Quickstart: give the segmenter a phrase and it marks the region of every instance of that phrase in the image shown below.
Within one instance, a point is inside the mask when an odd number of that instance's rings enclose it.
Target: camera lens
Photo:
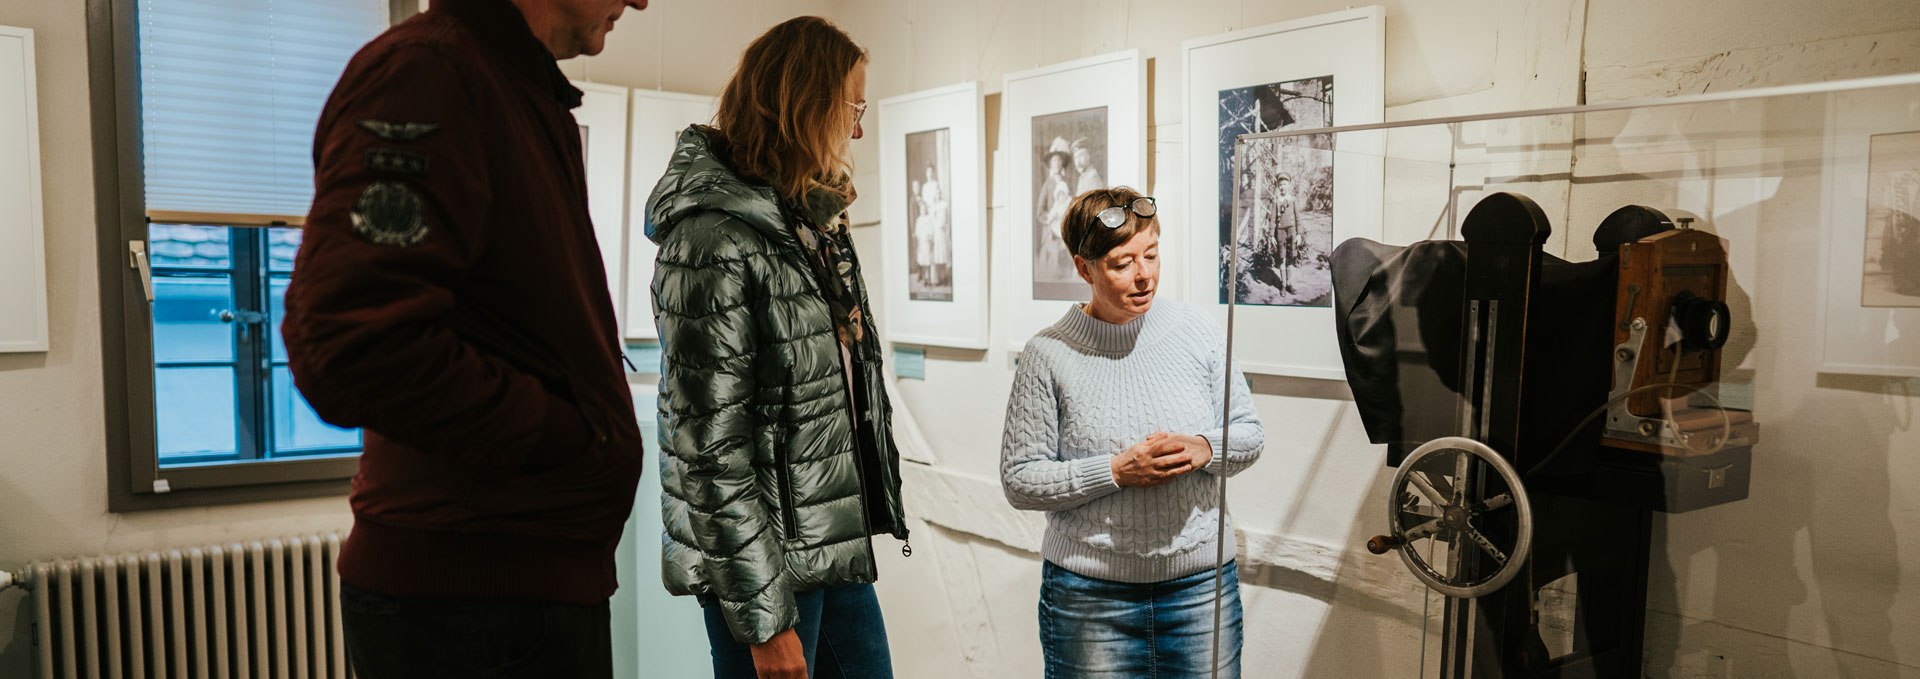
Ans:
[[[1694,351],[1720,348],[1726,344],[1731,326],[1730,310],[1723,301],[1704,299],[1689,292],[1683,292],[1675,297],[1671,312],[1682,333],[1682,347]]]

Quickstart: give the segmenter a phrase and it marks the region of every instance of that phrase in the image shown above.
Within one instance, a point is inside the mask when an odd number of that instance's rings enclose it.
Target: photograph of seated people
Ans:
[[[345,645],[357,676],[369,679],[463,676],[613,677],[610,599],[616,591],[615,554],[641,473],[643,444],[614,336],[617,323],[584,194],[551,178],[585,176],[580,134],[571,110],[582,101],[555,61],[599,53],[624,9],[644,10],[647,0],[436,0],[432,10],[398,24],[358,51],[333,90],[316,132],[315,192],[286,305],[283,331],[292,377],[313,408],[330,423],[366,429],[350,502],[354,525],[338,560]]]
[[[1231,428],[1222,430],[1221,396],[1226,388],[1225,336],[1210,315],[1180,302],[1154,299],[1159,283],[1162,226],[1154,199],[1127,187],[1090,190],[1073,199],[1059,228],[1080,276],[1091,288],[1091,302],[1072,305],[1056,323],[1027,341],[1017,368],[1005,421],[1000,468],[1004,494],[1015,508],[1047,512],[1039,606],[1039,627],[1047,679],[1210,676],[1239,677],[1242,631],[1238,576],[1233,541],[1219,541],[1220,514],[1218,481],[1254,464],[1266,440],[1243,375],[1233,372]],[[1216,580],[1220,583],[1222,614],[1218,657],[1213,659]]]
[[[846,212],[855,197],[849,172],[849,141],[863,137],[867,53],[834,23],[804,16],[777,25],[751,43],[721,95],[714,125],[687,128],[648,204],[647,236],[660,246],[653,286],[656,322],[665,358],[659,386],[665,587],[674,595],[694,595],[704,610],[715,678],[725,679],[883,678],[893,676],[886,632],[874,586],[878,567],[869,536],[884,533],[907,539],[879,340]]]

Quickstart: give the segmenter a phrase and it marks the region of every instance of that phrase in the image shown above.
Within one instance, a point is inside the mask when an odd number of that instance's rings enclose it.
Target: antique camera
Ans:
[[[1655,511],[1681,512],[1745,499],[1758,429],[1749,412],[1725,408],[1716,393],[1735,320],[1727,301],[1731,278],[1723,240],[1646,206],[1623,206],[1604,219],[1593,236],[1596,258],[1573,263],[1542,252],[1552,228],[1540,206],[1518,194],[1494,193],[1477,203],[1462,223],[1463,241],[1422,241],[1401,248],[1353,238],[1333,253],[1337,329],[1347,378],[1371,441],[1387,445],[1387,465],[1398,468],[1387,490],[1387,533],[1367,541],[1374,554],[1396,553],[1423,584],[1449,597],[1442,618],[1442,677],[1631,676],[1638,671],[1644,640],[1644,602]],[[1540,588],[1568,575],[1578,581],[1576,611],[1585,626],[1571,654],[1549,658],[1535,616]]]
[[[1600,471],[1626,477],[1611,485],[1617,499],[1622,488],[1635,488],[1626,496],[1653,510],[1682,511],[1743,499],[1746,495],[1751,447],[1758,441],[1758,429],[1749,411],[1726,408],[1716,397],[1725,347],[1735,323],[1726,300],[1730,275],[1725,242],[1714,234],[1690,228],[1692,219],[1671,220],[1652,208],[1630,206],[1614,212],[1595,237],[1597,248],[1617,240],[1615,306],[1612,318],[1612,378],[1598,460]]]

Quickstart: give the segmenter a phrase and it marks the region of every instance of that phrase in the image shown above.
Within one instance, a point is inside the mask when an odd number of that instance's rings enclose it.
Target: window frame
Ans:
[[[358,454],[325,454],[258,461],[186,464],[160,468],[155,417],[155,367],[148,269],[136,265],[135,246],[144,253],[149,236],[141,159],[140,78],[137,60],[136,0],[87,0],[89,83],[96,219],[108,504],[109,512],[119,512],[345,495],[350,489],[349,479],[358,471]],[[391,24],[416,14],[416,0],[388,0]],[[287,226],[283,223],[237,224],[229,219],[211,224],[241,227]]]

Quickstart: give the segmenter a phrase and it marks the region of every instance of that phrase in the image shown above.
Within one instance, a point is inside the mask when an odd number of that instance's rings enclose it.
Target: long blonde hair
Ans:
[[[851,199],[851,187],[842,180],[850,173],[849,136],[855,123],[855,110],[844,99],[852,70],[867,59],[867,53],[847,33],[826,19],[806,15],[783,22],[751,42],[721,96],[715,122],[728,146],[734,170],[741,176],[769,183],[786,199],[801,199],[812,186],[823,185]]]

